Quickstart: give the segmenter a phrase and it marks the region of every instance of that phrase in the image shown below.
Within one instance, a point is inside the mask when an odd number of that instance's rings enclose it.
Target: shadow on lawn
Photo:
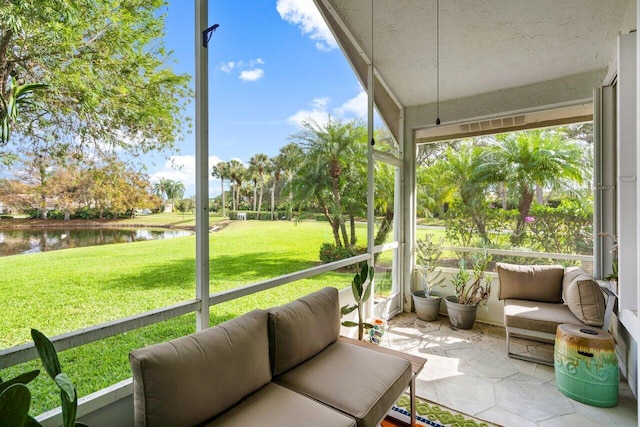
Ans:
[[[257,252],[247,256],[234,256],[224,255],[212,256],[210,262],[210,271],[211,293],[217,292],[277,277],[286,274],[313,267],[316,263],[302,259],[293,259],[280,256],[276,253],[264,252]],[[162,288],[195,289],[195,259],[183,259],[178,261],[165,262],[146,266],[143,271],[124,271],[118,272],[112,276],[103,278],[104,287],[110,289],[155,289]]]

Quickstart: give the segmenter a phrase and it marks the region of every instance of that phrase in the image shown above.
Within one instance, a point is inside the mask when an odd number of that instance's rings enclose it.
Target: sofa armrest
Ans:
[[[606,297],[606,303],[604,319],[604,323],[602,328],[604,331],[608,331],[611,321],[615,304],[617,300],[617,296],[608,286],[605,282],[598,281],[600,288]]]

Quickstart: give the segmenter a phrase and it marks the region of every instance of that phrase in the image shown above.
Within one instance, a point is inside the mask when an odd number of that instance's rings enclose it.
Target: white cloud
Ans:
[[[363,119],[367,117],[368,97],[367,93],[361,90],[359,94],[353,98],[349,99],[340,106],[334,109],[335,115],[345,118],[354,116]]]
[[[287,118],[287,122],[302,127],[302,123],[305,121],[310,121],[322,125],[329,121],[329,115],[327,111],[327,107],[330,102],[330,97],[322,97],[320,98],[314,98],[311,104],[312,109],[308,110],[300,110]]]
[[[256,65],[264,65],[265,63],[265,61],[264,60],[260,58],[256,58],[255,60],[251,60],[249,64],[250,67],[252,67]]]
[[[239,78],[244,81],[256,81],[263,77],[264,73],[264,69],[256,68],[252,70],[245,70],[240,73]]]
[[[367,103],[368,101],[366,92],[361,89],[358,95],[346,101],[336,108],[330,108],[331,99],[328,97],[322,97],[314,98],[311,103],[311,109],[302,109],[287,118],[287,122],[301,127],[303,121],[314,121],[320,125],[324,125],[328,121],[330,116],[334,118],[343,120],[360,119],[366,119],[367,115]]]
[[[317,49],[325,51],[331,50],[338,47],[337,43],[312,0],[278,0],[276,8],[282,19],[301,28],[302,34],[308,34],[315,43]]]
[[[224,72],[227,73],[229,73],[235,68],[236,64],[235,62],[231,61],[230,61],[220,65],[219,69]]]

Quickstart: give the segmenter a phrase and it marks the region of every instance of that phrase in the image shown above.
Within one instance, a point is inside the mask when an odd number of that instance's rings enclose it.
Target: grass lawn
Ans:
[[[51,336],[195,298],[195,236],[170,239],[80,248],[0,258],[0,310],[6,314],[0,317],[0,347],[5,348],[30,341],[30,328],[35,328]],[[318,253],[321,243],[333,241],[328,223],[306,222],[301,223],[244,221],[231,223],[221,231],[210,234],[210,255],[211,261],[210,284],[212,293],[260,281],[318,265]],[[190,315],[62,352],[60,356],[63,369],[72,379],[82,396],[130,377],[128,354],[130,350],[193,332],[195,328],[195,314]],[[211,308],[211,320],[213,324],[235,317],[254,308],[263,308],[284,303],[325,286],[348,287],[352,275],[331,272],[219,305]],[[42,373],[30,386],[33,393],[32,414],[37,414],[59,405],[59,395],[46,375]],[[41,368],[40,360],[0,370],[0,377],[6,379],[31,369]],[[361,241],[365,241],[366,227],[358,228]]]

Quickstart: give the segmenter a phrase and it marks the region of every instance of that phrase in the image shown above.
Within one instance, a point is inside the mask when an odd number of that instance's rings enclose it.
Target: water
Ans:
[[[193,235],[192,231],[172,229],[121,229],[87,228],[54,229],[32,228],[30,229],[10,229],[0,230],[0,256],[5,256],[59,250],[71,248],[140,241],[163,239]]]

